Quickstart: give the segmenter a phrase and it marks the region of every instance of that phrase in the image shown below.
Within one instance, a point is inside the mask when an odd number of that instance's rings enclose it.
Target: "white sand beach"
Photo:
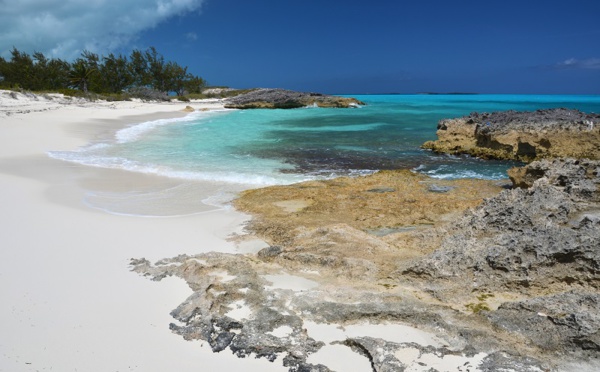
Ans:
[[[130,271],[130,258],[145,258],[152,262],[185,254],[191,255],[209,252],[242,253],[255,252],[266,243],[252,241],[236,244],[228,239],[249,217],[232,209],[213,206],[202,202],[203,197],[214,194],[216,184],[82,165],[55,159],[48,155],[48,151],[72,151],[89,144],[105,141],[120,129],[156,119],[183,117],[188,104],[196,110],[224,108],[219,100],[186,103],[94,102],[71,100],[56,95],[44,97],[0,91],[0,372],[59,371],[180,371],[287,371],[279,357],[273,364],[265,359],[238,359],[228,350],[214,354],[208,344],[184,339],[170,331],[169,324],[177,321],[169,313],[193,293],[186,283],[177,277],[154,281]],[[310,363],[326,365],[334,370],[370,371],[372,367],[368,359],[339,342],[349,337],[373,337],[395,342],[437,347],[446,343],[432,334],[407,325],[359,323],[340,327],[335,324],[318,324],[307,320],[303,325],[308,335],[325,345],[306,360]],[[413,371],[424,371],[434,367],[441,371],[457,371],[469,366],[476,368],[487,354],[441,356],[408,346],[394,356]],[[264,276],[275,288],[295,291],[316,288],[319,283],[283,271],[279,275]],[[248,316],[242,300],[228,315],[234,318]],[[284,338],[292,329],[282,325],[271,333]],[[283,208],[298,207],[287,203],[278,205]]]
[[[186,103],[96,102],[73,101],[67,104],[57,96],[42,98],[0,91],[0,337],[0,371],[221,371],[236,370],[285,371],[281,364],[260,360],[236,358],[228,351],[213,355],[208,345],[186,341],[169,330],[168,325],[175,320],[168,314],[192,292],[183,281],[175,278],[154,282],[129,271],[129,259],[144,257],[152,261],[181,254],[192,254],[211,251],[236,252],[236,246],[224,239],[248,217],[237,212],[186,201],[210,185],[116,170],[88,167],[53,159],[47,156],[48,151],[73,150],[99,138],[109,136],[119,128],[155,118],[184,116],[182,109],[189,105],[196,109],[222,107],[219,101]],[[87,197],[104,193],[160,193],[174,188],[184,189],[184,193],[169,193],[173,207],[169,214],[182,216],[156,218],[113,214],[89,207],[85,201]],[[170,203],[155,206],[164,211]],[[188,198],[183,204],[176,201],[182,196]],[[185,210],[176,209],[185,204]]]

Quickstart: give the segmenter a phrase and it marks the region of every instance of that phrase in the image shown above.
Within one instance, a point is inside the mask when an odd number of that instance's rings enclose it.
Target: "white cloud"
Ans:
[[[103,53],[128,44],[132,41],[144,30],[152,28],[172,17],[190,12],[198,11],[205,0],[0,0],[0,55],[6,56],[13,46],[22,51],[28,52],[39,51],[49,56],[70,59],[76,57],[85,49],[95,52]]]
[[[198,39],[198,35],[194,32],[190,32],[186,34],[186,38],[191,41],[196,41]]]
[[[592,58],[580,60],[573,58],[570,58],[553,66],[562,69],[600,69],[600,58]]]

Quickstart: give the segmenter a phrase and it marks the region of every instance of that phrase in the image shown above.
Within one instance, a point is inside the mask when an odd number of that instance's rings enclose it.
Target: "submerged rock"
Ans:
[[[225,101],[225,107],[237,109],[276,108],[284,109],[297,108],[312,106],[336,108],[352,108],[364,105],[364,103],[356,99],[336,96],[326,95],[318,93],[311,93],[299,92],[281,89],[259,89],[230,98]]]
[[[474,113],[462,118],[441,120],[438,125],[437,140],[427,142],[421,147],[442,153],[457,154],[467,154],[487,159],[505,159],[527,161],[545,158],[555,158],[566,157],[600,159],[600,115],[583,113],[577,110],[560,108],[525,112],[512,111],[488,113]]]

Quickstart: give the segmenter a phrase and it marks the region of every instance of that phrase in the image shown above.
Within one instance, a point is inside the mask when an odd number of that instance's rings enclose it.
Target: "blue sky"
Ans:
[[[403,1],[382,0],[362,1],[313,0],[297,1],[273,0],[24,0],[17,1],[0,0],[0,53],[5,56],[12,46],[30,52],[36,50],[62,58],[72,58],[86,48],[103,54],[110,51],[128,53],[133,48],[155,47],[168,59],[177,61],[213,84],[243,88],[252,87],[277,87],[333,93],[381,93],[452,92],[574,94],[600,94],[600,0],[447,1],[439,0]]]

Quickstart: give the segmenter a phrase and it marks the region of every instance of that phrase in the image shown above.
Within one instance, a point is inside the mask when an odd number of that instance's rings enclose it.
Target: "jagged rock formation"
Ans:
[[[487,159],[505,159],[527,161],[545,158],[559,158],[564,157],[600,159],[600,115],[583,113],[577,110],[560,108],[527,112],[510,111],[489,113],[474,113],[462,118],[441,120],[438,125],[438,140],[427,142],[421,147],[442,153],[457,154],[467,154]]]
[[[596,287],[600,280],[600,161],[567,160],[537,161],[525,167],[519,172],[537,178],[529,189],[518,188],[504,191],[496,197],[486,200],[479,206],[444,228],[444,238],[439,249],[404,272],[404,274],[424,275],[431,280],[461,276],[471,273],[469,280],[475,290],[481,286],[491,289],[513,289],[524,293],[541,289],[548,291],[552,289],[563,290],[576,285],[581,288]],[[443,296],[449,296],[446,286]],[[519,186],[525,181],[516,181]]]
[[[503,191],[499,196],[488,200],[456,221],[440,229],[438,233],[443,236],[439,249],[427,256],[414,261],[396,275],[399,280],[405,280],[407,276],[421,281],[422,289],[444,302],[466,303],[470,297],[474,301],[465,305],[476,311],[481,311],[491,324],[525,337],[526,343],[533,344],[554,355],[570,354],[582,359],[600,357],[600,296],[598,292],[600,288],[600,161],[561,160],[534,162],[518,172],[526,181],[516,180],[516,185],[529,187]]]
[[[510,371],[532,371],[549,370],[551,365],[538,359],[519,356],[517,350],[505,347],[489,336],[493,330],[469,324],[467,317],[457,311],[449,311],[442,306],[425,303],[409,293],[391,292],[367,288],[322,285],[308,290],[279,287],[269,279],[280,271],[280,266],[259,262],[250,256],[210,253],[194,256],[183,256],[162,260],[153,265],[145,259],[131,260],[134,270],[156,280],[172,275],[182,277],[195,292],[171,313],[177,322],[170,325],[171,330],[188,340],[202,340],[208,343],[214,352],[222,352],[228,349],[240,358],[256,357],[283,364],[291,372],[309,371],[322,372],[332,371],[326,365],[311,363],[308,357],[327,345],[313,336],[313,330],[307,321],[325,325],[332,323],[348,327],[359,322],[410,324],[418,327],[406,327],[410,341],[392,342],[379,338],[341,336],[330,344],[345,345],[368,359],[374,372],[401,372],[410,367],[428,371],[436,371],[435,366],[447,366],[451,363],[466,370],[474,370],[479,365],[486,363],[492,367],[483,370],[495,371],[499,365]]]
[[[286,109],[312,106],[338,108],[342,108],[357,107],[365,103],[353,98],[348,98],[317,93],[310,93],[298,92],[281,89],[258,89],[250,92],[229,98],[225,102],[225,108],[244,109],[267,108],[271,109],[276,108]]]
[[[180,322],[170,327],[185,338],[206,340],[215,352],[227,349],[242,357],[252,355],[282,362],[291,371],[329,371],[328,366],[310,363],[310,356],[327,345],[313,333],[307,322],[349,327],[358,322],[377,324],[402,324],[438,342],[416,342],[418,336],[402,342],[367,335],[338,338],[333,343],[347,347],[368,359],[373,371],[437,370],[435,365],[473,371],[594,371],[600,369],[600,161],[548,160],[533,163],[518,172],[526,181],[515,180],[522,188],[500,191],[489,185],[489,198],[473,208],[484,183],[472,181],[438,181],[403,172],[388,172],[356,180],[344,179],[271,188],[246,192],[236,204],[257,217],[247,228],[273,244],[254,255],[207,254],[162,260],[153,265],[144,259],[131,261],[135,270],[158,280],[170,274],[184,278],[195,292],[171,314]],[[283,274],[314,284],[302,290],[276,285],[272,277]],[[436,218],[418,226],[430,208]],[[243,306],[249,311],[244,316],[234,314]]]

